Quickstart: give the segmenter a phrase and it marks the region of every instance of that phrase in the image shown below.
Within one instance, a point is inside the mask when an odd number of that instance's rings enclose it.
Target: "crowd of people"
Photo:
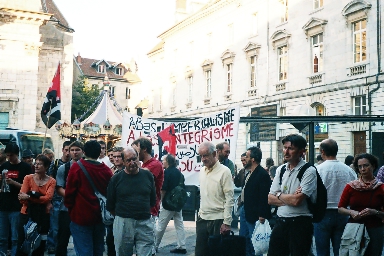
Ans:
[[[63,143],[61,158],[55,160],[53,151],[47,148],[35,158],[31,150],[24,150],[19,160],[19,147],[14,143],[9,143],[0,153],[0,171],[8,170],[7,175],[0,175],[0,184],[7,184],[7,189],[2,189],[0,195],[0,255],[28,255],[21,249],[25,238],[24,226],[30,219],[37,224],[41,240],[40,246],[33,251],[33,255],[44,255],[45,251],[59,256],[66,255],[70,236],[72,236],[76,254],[81,256],[102,255],[106,243],[108,256],[129,255],[147,256],[156,255],[169,221],[173,218],[177,236],[177,246],[170,253],[187,254],[186,239],[181,209],[176,212],[166,201],[167,194],[180,184],[184,186],[184,177],[178,168],[178,161],[174,155],[164,155],[161,162],[152,156],[152,143],[148,138],[140,137],[127,148],[115,147],[107,150],[106,142],[92,140],[84,143],[77,141]],[[209,236],[214,235],[227,235],[231,230],[233,208],[240,219],[239,235],[246,238],[245,249],[247,256],[255,255],[252,237],[256,224],[271,220],[273,227],[269,244],[268,255],[330,255],[331,247],[334,255],[339,255],[343,233],[347,223],[364,223],[370,239],[364,255],[378,256],[382,253],[383,245],[384,167],[379,168],[378,158],[365,152],[354,157],[347,156],[344,164],[337,160],[338,146],[334,139],[326,139],[320,143],[316,166],[306,164],[305,157],[307,141],[299,134],[291,134],[282,139],[284,164],[276,167],[272,158],[267,158],[265,168],[261,166],[263,152],[257,147],[251,147],[241,155],[242,169],[237,171],[233,162],[229,160],[230,146],[227,142],[218,143],[204,142],[200,145],[198,151],[203,166],[199,173],[200,203],[196,224],[195,256],[210,256]],[[324,218],[319,222],[313,223],[309,205],[317,200],[318,177],[326,187],[327,205]],[[102,221],[99,201],[94,188],[106,198],[106,209],[114,215],[113,225],[105,225]],[[234,186],[243,188],[234,207]],[[312,237],[316,242],[316,253],[312,248]],[[297,177],[303,167],[302,177]]]

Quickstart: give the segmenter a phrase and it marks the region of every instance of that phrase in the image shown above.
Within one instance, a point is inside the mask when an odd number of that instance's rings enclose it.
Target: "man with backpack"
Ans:
[[[79,141],[75,141],[70,144],[69,147],[70,156],[72,160],[60,166],[57,172],[56,181],[56,190],[58,195],[63,198],[65,194],[66,182],[70,167],[72,166],[72,164],[82,158],[84,148],[83,143]],[[60,201],[58,224],[58,230],[56,252],[56,256],[67,256],[67,248],[69,240],[71,234],[69,226],[70,224],[70,218],[68,213],[68,209],[64,205],[63,200]]]
[[[306,150],[307,142],[303,137],[297,134],[291,134],[282,139],[284,159],[287,163],[279,167],[276,171],[276,175],[272,183],[268,197],[268,204],[278,206],[277,216],[279,217],[271,233],[268,256],[280,256],[289,255],[296,256],[309,255],[311,247],[313,233],[312,214],[308,206],[308,197],[312,202],[316,202],[317,190],[317,170],[312,166],[308,166],[302,157]],[[298,176],[302,168],[306,168],[300,179]],[[280,183],[280,174],[282,170],[286,170],[282,176]]]
[[[185,181],[184,176],[176,167],[177,165],[175,156],[169,154],[164,156],[162,161],[164,169],[164,180],[161,192],[162,204],[155,232],[156,238],[155,245],[157,250],[169,221],[173,218],[176,231],[177,235],[177,247],[169,251],[172,253],[181,254],[186,254],[186,241],[182,213],[181,209],[184,205],[182,203],[177,206],[173,205],[172,199],[170,199],[170,196],[176,187],[177,192],[172,194],[176,197],[182,197],[184,196],[179,194],[187,192],[181,190],[177,190],[179,186],[183,188],[185,187],[184,182]],[[169,201],[170,201],[172,205],[168,205]],[[180,209],[175,209],[175,207],[181,208]],[[182,199],[180,202],[184,201]]]
[[[330,241],[332,241],[333,255],[338,256],[341,241],[341,237],[348,220],[348,216],[344,215],[338,213],[338,205],[342,193],[347,183],[357,179],[357,175],[350,167],[339,161],[336,158],[338,150],[338,146],[336,141],[332,139],[327,139],[322,141],[319,147],[322,159],[324,159],[323,163],[317,166],[319,174],[327,189],[327,193],[328,199],[325,217],[321,222],[314,224],[314,231],[316,246],[317,256],[325,256],[330,255]]]

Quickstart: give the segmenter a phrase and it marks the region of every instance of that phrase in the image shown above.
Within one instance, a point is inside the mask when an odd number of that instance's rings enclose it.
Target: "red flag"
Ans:
[[[161,147],[159,151],[160,155],[163,155],[167,153],[169,154],[176,155],[176,137],[175,133],[174,124],[171,124],[171,125],[158,133],[159,141],[159,145],[160,145],[165,148],[162,150]],[[167,151],[165,152],[161,152],[163,151]]]
[[[41,116],[42,120],[47,127],[50,128],[58,121],[61,119],[61,112],[60,107],[61,103],[60,82],[60,64],[59,62],[57,69],[57,70],[52,80],[51,86],[49,88],[41,110]]]

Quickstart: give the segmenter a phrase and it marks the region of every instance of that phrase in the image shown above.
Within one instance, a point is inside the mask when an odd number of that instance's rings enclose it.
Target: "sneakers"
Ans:
[[[177,254],[186,254],[187,253],[186,249],[176,248],[169,251],[172,253]]]

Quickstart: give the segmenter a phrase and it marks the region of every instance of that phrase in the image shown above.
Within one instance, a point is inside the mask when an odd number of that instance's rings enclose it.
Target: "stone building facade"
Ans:
[[[59,62],[61,66],[61,114],[63,120],[70,119],[71,110],[73,64],[72,60],[73,52],[73,30],[55,5],[52,0],[0,0],[0,124],[1,128],[7,127],[45,132],[45,126],[41,120],[40,113],[43,102]],[[52,135],[56,150],[61,148],[61,141],[56,130],[53,126],[48,132]]]
[[[73,78],[74,84],[79,78],[83,77],[86,79],[86,83],[90,86],[97,86],[102,89],[104,80],[108,77],[110,89],[110,95],[115,101],[121,109],[129,112],[136,113],[135,107],[137,106],[142,99],[140,91],[141,87],[141,81],[137,73],[138,69],[136,62],[132,59],[129,63],[124,63],[109,61],[102,59],[96,59],[84,58],[79,54],[73,58],[74,66]]]
[[[384,76],[382,67],[383,59],[383,20],[379,18],[384,12],[384,5],[381,1],[369,0],[343,0],[337,1],[317,0],[234,0],[213,0],[158,36],[161,42],[147,54],[152,64],[148,117],[171,117],[204,116],[237,104],[241,105],[241,116],[255,115],[274,116],[294,116],[299,114],[300,108],[308,108],[317,115],[335,116],[340,115],[382,115],[384,111],[381,101],[384,95],[383,88]],[[321,123],[316,125],[315,140],[318,142],[325,138],[335,138],[339,144],[339,159],[361,152],[372,152],[381,158],[381,154],[384,150],[384,123],[362,122],[360,123]],[[279,124],[275,126],[266,126],[250,124],[240,124],[236,153],[238,166],[241,153],[250,145],[260,145],[265,158],[272,157],[276,163],[282,161],[281,140],[287,134],[298,131],[290,124]],[[179,13],[188,12],[189,1],[178,0]]]

